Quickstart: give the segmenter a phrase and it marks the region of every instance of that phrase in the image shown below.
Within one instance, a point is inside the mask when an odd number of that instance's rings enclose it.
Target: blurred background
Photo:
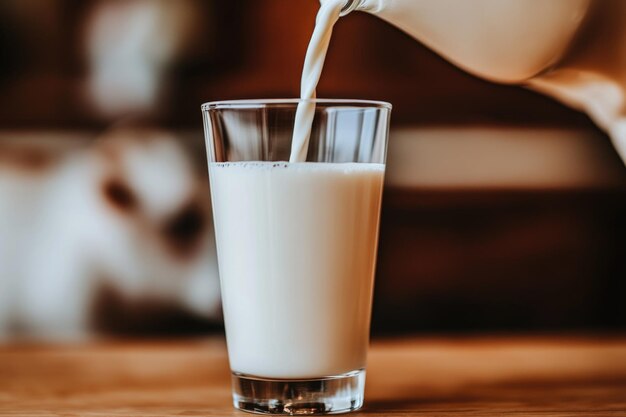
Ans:
[[[1,0],[0,5],[0,338],[29,337],[41,338],[80,337],[87,334],[126,335],[202,334],[221,330],[219,292],[200,111],[201,102],[223,99],[297,97],[305,50],[314,25],[318,1],[92,0]],[[626,329],[626,170],[607,138],[585,116],[524,88],[491,84],[463,73],[400,31],[371,16],[353,12],[336,26],[317,96],[327,98],[359,98],[385,100],[394,105],[381,228],[373,320],[374,336],[411,332],[617,331]]]

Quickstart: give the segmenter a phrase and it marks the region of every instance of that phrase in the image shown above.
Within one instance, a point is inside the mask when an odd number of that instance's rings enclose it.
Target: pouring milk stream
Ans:
[[[315,91],[320,78],[334,25],[337,21],[345,4],[345,0],[328,0],[323,2],[317,15],[315,28],[306,53],[301,82],[301,99],[309,100],[314,99],[316,95]],[[309,138],[315,112],[315,103],[311,101],[300,101],[296,112],[290,162],[306,161]]]
[[[601,129],[608,133],[621,157],[626,161],[626,1],[620,0],[349,0],[321,0],[321,6],[303,67],[301,98],[312,99],[321,73],[333,26],[341,15],[357,10],[374,14],[403,30],[461,68],[473,74],[494,82],[520,84],[551,97],[588,114]],[[290,161],[305,161],[308,139],[315,109],[314,103],[305,101],[298,106]]]

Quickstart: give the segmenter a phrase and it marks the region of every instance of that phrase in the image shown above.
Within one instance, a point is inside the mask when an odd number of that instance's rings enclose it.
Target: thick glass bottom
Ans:
[[[363,405],[365,378],[365,370],[358,370],[344,374],[316,379],[304,379],[300,380],[282,379],[269,379],[237,373],[232,373],[233,401],[235,407],[243,411],[260,414],[304,415],[348,413],[357,410]]]

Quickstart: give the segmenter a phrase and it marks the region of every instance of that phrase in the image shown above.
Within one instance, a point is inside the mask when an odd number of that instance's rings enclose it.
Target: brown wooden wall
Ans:
[[[354,13],[338,22],[319,89],[319,96],[386,100],[395,104],[394,119],[395,124],[505,124],[592,127],[587,118],[552,101],[518,87],[494,85],[474,78],[453,67],[406,35],[375,17],[361,13]],[[167,91],[155,116],[160,122],[191,127],[198,126],[198,107],[201,102],[224,99],[297,96],[302,63],[318,5],[317,0],[250,0],[208,1],[196,0],[204,24],[197,29],[196,41],[185,55],[170,67]],[[81,93],[87,72],[84,47],[85,18],[95,1],[51,0],[47,2],[10,0],[0,10],[0,41],[2,53],[0,65],[0,127],[50,127],[102,126],[109,123],[93,113]],[[21,15],[6,5],[20,3]]]

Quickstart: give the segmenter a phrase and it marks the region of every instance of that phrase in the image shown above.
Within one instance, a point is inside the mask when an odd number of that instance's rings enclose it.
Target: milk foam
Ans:
[[[280,161],[241,161],[239,162],[221,162],[211,163],[211,167],[229,169],[239,171],[245,170],[262,171],[285,169],[291,172],[296,171],[322,171],[326,173],[345,173],[345,174],[366,172],[370,171],[375,172],[385,172],[385,165],[377,163],[327,163],[317,162],[295,163]]]

